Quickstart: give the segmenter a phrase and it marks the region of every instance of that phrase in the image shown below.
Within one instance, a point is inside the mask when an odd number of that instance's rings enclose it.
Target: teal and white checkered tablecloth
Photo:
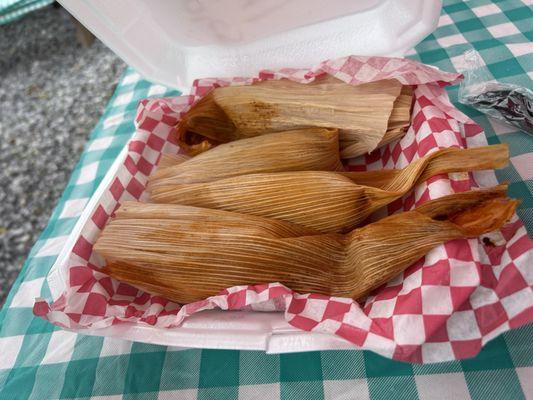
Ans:
[[[0,0],[0,25],[12,22],[20,18],[26,14],[46,6],[54,2],[54,0]]]
[[[86,336],[64,331],[32,315],[33,298],[50,296],[45,277],[82,210],[110,166],[133,132],[133,121],[137,104],[141,98],[179,94],[162,86],[148,83],[130,68],[122,78],[104,114],[92,133],[79,162],[46,228],[32,250],[0,313],[0,399],[216,399],[387,399],[391,398],[422,399],[516,399],[533,398],[533,325],[506,333],[490,342],[477,357],[467,360],[428,365],[412,365],[391,361],[366,351],[335,351],[274,355],[267,355],[261,352],[181,349],[99,337]],[[445,1],[438,29],[415,48],[410,57],[452,71],[460,62],[460,54],[472,47],[479,51],[493,76],[502,81],[531,87],[533,74],[533,3],[516,0],[493,2],[483,0]],[[533,234],[533,138],[514,129],[488,120],[476,111],[458,106],[485,128],[489,143],[510,143],[511,165],[497,174],[500,181],[510,181],[510,195],[523,199],[519,214]],[[452,99],[456,100],[457,88],[450,88]]]

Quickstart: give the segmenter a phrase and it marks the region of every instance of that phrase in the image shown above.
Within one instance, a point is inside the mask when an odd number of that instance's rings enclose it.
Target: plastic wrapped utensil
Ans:
[[[458,97],[460,103],[470,106],[487,115],[517,127],[528,134],[533,135],[533,91],[529,88],[519,86],[495,81],[491,76],[477,51],[471,50],[464,54],[464,58],[466,69],[463,73],[464,75],[464,81],[460,85]]]

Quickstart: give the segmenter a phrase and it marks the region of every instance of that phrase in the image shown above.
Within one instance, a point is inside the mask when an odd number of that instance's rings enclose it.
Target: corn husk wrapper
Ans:
[[[340,143],[340,157],[343,159],[354,158],[368,153],[375,149],[369,149],[368,144],[363,141],[358,141],[356,140],[352,142],[344,142]],[[401,128],[396,129],[388,130],[383,137],[383,139],[377,144],[376,148],[379,148],[391,143],[402,138],[406,133],[407,129]]]
[[[382,139],[374,148],[378,148],[386,145],[403,137],[410,125],[411,117],[411,110],[413,99],[413,89],[409,86],[403,86],[400,95],[394,103],[392,112],[388,122],[387,129]],[[365,140],[365,136],[356,131],[344,130],[340,132],[340,144],[341,158],[345,159],[359,156],[375,149]]]
[[[413,162],[403,169],[385,169],[372,171],[354,172],[339,172],[344,176],[348,177],[354,182],[360,185],[369,186],[390,191],[401,191],[413,181],[415,185],[427,180],[431,177],[440,174],[491,169],[504,167],[509,162],[509,152],[507,144],[494,145],[465,149],[452,148],[442,149]]]
[[[403,87],[397,80],[385,80],[353,86],[327,75],[309,84],[302,84],[286,80],[268,80],[245,86],[230,86],[215,89],[196,103],[178,124],[177,129],[178,142],[189,154],[194,155],[206,150],[213,145],[273,132],[311,127],[335,128],[352,132],[349,136],[367,144],[367,151],[373,150],[381,141],[387,130],[394,104]]]
[[[183,154],[178,154],[164,153],[166,154],[162,154],[160,159],[157,165],[159,170],[160,169],[176,166],[186,161],[191,159],[191,157]]]
[[[267,134],[220,145],[185,161],[165,168],[160,168],[149,177],[148,190],[162,185],[204,182],[240,175],[267,172],[311,170],[341,171],[344,169],[339,157],[338,134],[336,129],[316,128],[305,129]],[[164,162],[171,161],[164,158]]]
[[[440,150],[418,160],[401,170],[388,170],[363,173],[311,171],[287,172],[244,175],[205,183],[159,186],[151,191],[151,199],[158,203],[169,203],[226,210],[283,220],[312,228],[322,232],[346,232],[359,225],[373,212],[407,193],[418,181],[440,173],[469,171],[501,167],[508,162],[508,152],[506,144],[472,149],[448,149]]]
[[[414,91],[412,86],[402,86],[400,95],[395,101],[393,107],[388,123],[387,128],[388,131],[400,128],[404,128],[410,124],[411,116],[411,111],[414,95]]]
[[[105,258],[107,263],[104,271],[115,278],[180,303],[193,302],[216,294],[227,287],[268,282],[280,282],[299,293],[314,293],[360,299],[413,263],[435,246],[449,240],[465,237],[475,237],[498,228],[513,215],[517,202],[505,198],[505,186],[486,191],[477,191],[453,195],[429,202],[416,210],[394,215],[356,230],[346,235],[328,234],[292,237],[271,232],[262,232],[252,229],[259,219],[248,222],[249,215],[235,214],[226,218],[207,209],[209,224],[201,217],[203,210],[199,209],[195,214],[199,221],[174,219],[130,218],[124,215],[112,221],[105,229],[95,245],[95,250]],[[149,205],[145,211],[140,204],[136,212],[149,216],[155,208],[173,207],[166,205]],[[242,221],[228,226],[228,219]],[[270,222],[264,221],[264,226],[273,227]]]
[[[191,229],[200,224],[204,227],[208,226],[211,231],[229,230],[234,234],[254,234],[260,236],[278,238],[312,235],[320,234],[313,229],[283,221],[248,215],[244,219],[241,214],[218,210],[179,205],[144,203],[127,201],[116,211],[114,220],[150,219],[163,221],[162,223],[172,222],[183,226],[188,225]]]

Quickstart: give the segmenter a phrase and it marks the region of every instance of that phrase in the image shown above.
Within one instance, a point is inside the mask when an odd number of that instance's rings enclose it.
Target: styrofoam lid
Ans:
[[[441,6],[441,0],[329,0],[325,2],[321,0],[128,0],[60,0],[61,4],[100,39],[146,78],[181,90],[188,89],[194,79],[204,77],[226,77],[255,75],[259,70],[287,67],[304,67],[316,64],[322,60],[353,54],[364,55],[402,55],[432,31],[437,24]]]

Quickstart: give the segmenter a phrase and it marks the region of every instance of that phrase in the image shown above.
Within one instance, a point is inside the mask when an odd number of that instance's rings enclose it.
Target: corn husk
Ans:
[[[487,191],[481,190],[451,195],[428,202],[413,211],[393,215],[354,231],[348,235],[349,244],[344,266],[344,280],[351,282],[363,281],[365,284],[357,285],[351,284],[340,287],[332,294],[339,296],[347,296],[357,299],[363,298],[373,290],[397,275],[402,270],[412,264],[436,246],[450,240],[468,237],[476,237],[499,228],[512,217],[519,202],[505,198],[506,186],[503,185]],[[355,263],[360,268],[352,268]]]
[[[220,107],[214,101],[212,92],[197,101],[177,125],[177,141],[179,145],[185,152],[191,156],[197,155],[221,143],[227,143],[231,141],[241,139],[235,134],[236,130],[235,126]]]
[[[146,203],[127,201],[115,212],[114,220],[134,220],[143,219],[160,220],[162,225],[169,226],[187,226],[192,229],[199,224],[219,233],[226,230],[230,231],[234,234],[253,234],[266,237],[275,237],[279,238],[312,235],[319,234],[315,230],[288,222],[249,215],[243,218],[241,214],[224,211],[179,205]]]
[[[311,127],[321,127],[352,131],[351,137],[356,137],[368,144],[368,151],[373,150],[384,137],[392,112],[394,103],[400,94],[402,86],[397,80],[385,80],[353,86],[329,76],[325,76],[309,84],[302,84],[286,80],[271,80],[245,86],[232,86],[215,89],[204,97],[191,108],[177,126],[178,143],[190,154],[197,154],[214,145],[272,132]]]
[[[345,159],[357,157],[366,154],[375,149],[369,149],[369,144],[362,141],[354,141],[352,142],[344,142],[340,143],[340,158]],[[388,130],[383,137],[383,138],[375,148],[379,148],[402,138],[406,134],[407,128],[395,128],[397,129]]]
[[[403,86],[400,95],[394,103],[392,112],[387,125],[387,130],[379,143],[373,147],[373,143],[369,143],[365,140],[365,136],[356,131],[342,130],[339,137],[340,143],[341,158],[351,158],[359,156],[397,140],[404,136],[410,124],[411,114],[411,109],[413,98],[413,90],[411,86]]]
[[[359,225],[373,212],[407,193],[421,178],[426,179],[430,176],[441,173],[468,171],[501,167],[508,162],[508,152],[505,144],[474,149],[446,149],[438,151],[414,162],[402,170],[394,171],[385,171],[380,177],[380,171],[364,173],[309,171],[270,173],[245,175],[205,183],[174,185],[162,185],[152,189],[151,198],[154,202],[178,204],[231,211],[278,219],[309,227],[322,232],[346,232]],[[358,182],[371,182],[370,176],[376,183],[372,186],[362,185]]]
[[[414,91],[412,86],[404,85],[401,89],[400,95],[395,101],[393,105],[393,109],[388,122],[387,130],[391,130],[400,128],[404,128],[410,124],[411,116],[411,109],[413,101],[414,95]]]
[[[387,123],[387,131],[406,127],[410,122],[411,113],[410,112],[413,96],[413,91],[411,86],[402,86],[400,94],[393,103],[393,107]],[[340,131],[339,138],[342,147],[362,140],[364,141],[364,136],[362,138],[358,129],[350,130],[345,129]]]
[[[212,210],[196,210],[194,216],[182,222],[179,218],[152,219],[147,217],[154,212],[154,208],[175,207],[166,205],[137,206],[135,213],[145,213],[144,218],[132,218],[127,213],[113,220],[105,229],[95,245],[95,250],[105,258],[107,263],[103,271],[115,278],[180,303],[193,302],[216,294],[227,287],[268,282],[280,282],[299,293],[314,293],[360,299],[410,265],[437,245],[449,240],[465,237],[475,237],[500,227],[514,212],[517,202],[505,198],[505,187],[498,187],[491,190],[456,194],[429,202],[416,210],[394,215],[356,230],[347,235],[329,234],[295,237],[254,230],[259,220],[243,214],[233,214],[227,218],[222,213],[214,214]],[[258,225],[272,227],[272,223],[265,220]],[[184,213],[191,209],[180,208],[176,213]],[[228,220],[241,222],[228,225]],[[203,212],[210,214],[203,219]]]
[[[223,144],[181,163],[165,168],[159,168],[149,179],[148,190],[162,185],[205,182],[238,175],[267,172],[313,170],[341,171],[344,169],[339,157],[338,138],[337,130],[322,128],[310,128],[306,129],[273,133]]]
[[[508,144],[499,144],[466,149],[452,148],[442,149],[428,155],[413,162],[403,169],[385,169],[373,171],[355,172],[339,172],[344,176],[348,177],[354,182],[360,185],[369,186],[391,191],[405,190],[406,186],[419,184],[438,174],[442,174],[500,168],[506,165],[509,159]]]
[[[170,167],[178,165],[186,161],[191,159],[192,158],[188,156],[183,154],[176,154],[164,153],[166,154],[162,154],[160,159],[157,165],[158,165],[158,169],[161,169]]]

